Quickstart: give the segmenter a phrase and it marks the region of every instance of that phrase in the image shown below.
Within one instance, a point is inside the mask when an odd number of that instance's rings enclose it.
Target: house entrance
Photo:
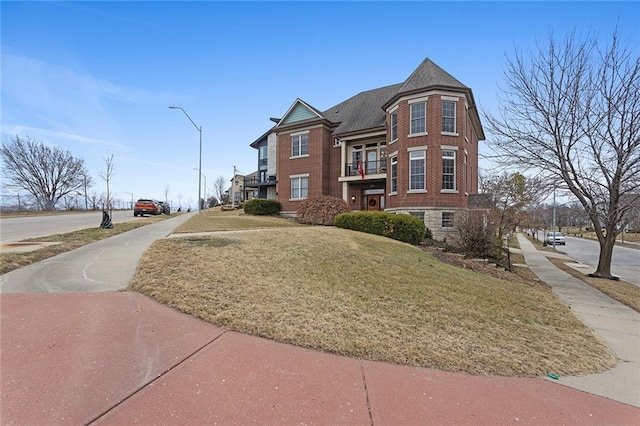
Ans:
[[[366,198],[367,211],[377,211],[381,210],[380,202],[381,200],[381,196],[379,195],[367,195]]]

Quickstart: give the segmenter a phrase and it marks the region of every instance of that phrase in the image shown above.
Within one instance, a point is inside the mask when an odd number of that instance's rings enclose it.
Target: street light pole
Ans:
[[[204,202],[206,206],[207,196],[207,185],[206,180],[207,182],[206,176],[199,171],[199,172],[204,179],[204,192],[203,190],[204,196]],[[193,170],[199,170],[194,168]]]
[[[170,106],[169,109],[180,109],[191,122],[199,133],[199,165],[198,169],[199,173],[198,194],[198,212],[202,211],[201,210],[201,191],[202,183],[201,179],[202,175],[202,126],[197,126],[195,123],[187,113],[182,107],[174,106]]]
[[[133,209],[134,208],[133,193],[127,192],[124,193],[131,195],[131,209]]]

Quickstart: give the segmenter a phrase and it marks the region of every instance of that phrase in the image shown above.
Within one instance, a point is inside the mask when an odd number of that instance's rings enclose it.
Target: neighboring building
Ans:
[[[231,185],[227,192],[229,197],[228,199],[230,203],[236,206],[240,204],[245,200],[244,195],[244,176],[240,174],[236,174],[230,181]]]
[[[258,176],[259,172],[254,172],[244,176],[242,180],[243,180],[243,186],[241,189],[241,201],[247,201],[258,197],[258,189],[249,183],[258,182]]]
[[[321,111],[298,98],[279,120],[273,119],[276,125],[250,145],[259,150],[259,197],[276,197],[283,205],[283,214],[295,214],[301,200],[325,195],[343,198],[355,210],[380,210],[411,214],[423,219],[436,238],[444,238],[454,230],[456,212],[467,210],[469,196],[478,193],[478,142],[485,139],[472,91],[430,60],[426,58],[405,82],[360,93],[325,111]]]
[[[254,142],[250,146],[258,150],[258,169],[256,178],[245,181],[245,186],[249,188],[253,188],[257,190],[257,198],[277,199],[276,188],[276,150],[277,138],[272,128],[260,137]],[[278,119],[270,119],[273,121],[278,122]]]

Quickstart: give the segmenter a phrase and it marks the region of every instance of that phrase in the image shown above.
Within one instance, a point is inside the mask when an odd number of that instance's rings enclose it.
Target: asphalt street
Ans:
[[[196,212],[184,214],[126,232],[19,269],[0,276],[0,293],[21,292],[46,292],[50,293],[67,292],[84,292],[115,291],[125,289],[135,273],[140,255],[157,239],[165,238],[178,226],[188,220]]]
[[[46,215],[41,215],[18,217],[4,217],[0,218],[0,239],[3,243],[16,242],[24,239],[41,237],[61,233],[71,232],[83,229],[98,227],[102,220],[102,211],[89,212],[70,214]],[[135,220],[132,210],[113,210],[112,222],[119,223]]]
[[[627,282],[640,286],[640,250],[626,247],[616,246],[614,249],[612,263],[612,273]],[[560,245],[556,246],[556,250],[565,254],[579,262],[592,268],[591,272],[595,271],[598,263],[599,253],[599,244],[597,241],[583,238],[570,237],[566,237],[566,245]],[[543,235],[541,231],[537,237],[542,241]]]

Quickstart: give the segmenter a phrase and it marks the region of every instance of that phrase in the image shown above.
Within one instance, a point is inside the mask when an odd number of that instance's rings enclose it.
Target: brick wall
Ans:
[[[464,179],[465,173],[464,154],[465,148],[469,159],[477,155],[477,144],[465,142],[464,131],[464,124],[466,119],[465,100],[464,96],[460,95],[456,104],[456,129],[458,136],[442,134],[442,100],[440,94],[430,94],[427,99],[426,118],[426,125],[427,135],[409,137],[410,125],[410,105],[408,100],[400,101],[397,106],[398,122],[398,140],[393,143],[388,143],[387,150],[389,154],[397,152],[397,194],[388,196],[387,201],[387,208],[394,209],[405,207],[438,207],[467,208],[467,199],[464,189]],[[409,193],[409,155],[408,148],[426,147],[426,193]],[[457,147],[456,156],[456,193],[442,192],[442,146],[450,146]],[[469,177],[473,176],[468,163],[466,172]],[[387,114],[387,125],[390,129],[390,114]],[[415,97],[424,97],[424,93]],[[477,166],[475,171],[477,175]]]

